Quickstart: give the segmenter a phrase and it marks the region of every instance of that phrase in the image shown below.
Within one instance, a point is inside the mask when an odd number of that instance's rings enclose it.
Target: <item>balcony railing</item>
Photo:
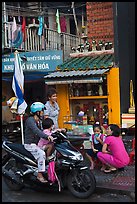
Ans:
[[[25,32],[26,30],[26,40],[19,45],[16,46],[16,43],[15,45],[10,41],[9,36],[11,36],[11,24],[9,21],[7,24],[7,21],[3,28],[4,32],[2,32],[2,38],[3,36],[2,42],[3,48],[15,49],[16,47],[18,50],[25,51],[31,51],[58,50],[63,50],[63,54],[64,60],[68,59],[69,57],[69,55],[72,51],[71,47],[77,47],[81,42],[81,38],[74,35],[66,33],[60,33],[60,35],[57,31],[50,29],[47,28],[43,29],[43,35],[39,36],[38,33],[38,29],[39,25],[35,24],[32,24],[26,27]],[[18,31],[21,30],[21,25],[17,25]]]

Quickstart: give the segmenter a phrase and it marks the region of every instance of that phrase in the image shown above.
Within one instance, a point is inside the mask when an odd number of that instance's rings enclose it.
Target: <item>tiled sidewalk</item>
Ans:
[[[101,171],[100,170],[99,168],[95,168],[93,171],[93,173],[95,176],[97,184],[97,188],[100,188],[112,190],[120,190],[130,192],[135,192],[135,165],[131,165],[126,167],[125,167],[123,171],[117,171],[113,173],[105,173]]]

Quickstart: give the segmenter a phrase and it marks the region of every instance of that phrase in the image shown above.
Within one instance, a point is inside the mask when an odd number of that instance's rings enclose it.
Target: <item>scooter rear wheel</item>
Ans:
[[[13,179],[13,180],[9,178],[5,175],[4,177],[3,175],[3,179],[6,184],[8,187],[9,188],[12,190],[17,191],[21,190],[24,186],[25,185],[21,184],[20,183],[21,182],[19,174],[17,174],[18,168],[17,170],[16,163],[16,162],[14,158],[10,158],[9,160],[5,165],[4,167],[3,165],[3,171],[5,168],[5,172],[6,171],[10,174]],[[15,177],[19,182],[19,183],[15,182],[14,179]]]

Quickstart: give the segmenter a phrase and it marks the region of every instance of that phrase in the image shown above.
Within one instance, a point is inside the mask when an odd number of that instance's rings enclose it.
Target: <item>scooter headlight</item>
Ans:
[[[83,157],[82,154],[78,153],[80,154],[72,155],[74,156],[69,156],[71,159],[77,161],[77,160],[82,161],[83,161]]]

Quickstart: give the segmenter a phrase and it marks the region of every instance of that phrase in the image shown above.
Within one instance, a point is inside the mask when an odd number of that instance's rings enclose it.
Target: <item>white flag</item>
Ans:
[[[13,17],[12,30],[12,41],[14,41],[16,37],[17,26],[15,17]]]
[[[24,92],[24,77],[22,68],[21,63],[21,57],[20,59],[19,54],[17,51],[13,54],[15,54],[15,58],[14,63],[15,64],[14,68],[14,72],[12,84],[12,88],[15,94],[15,95],[18,99],[18,108],[17,113],[20,114],[21,114],[25,113],[26,107],[27,109],[27,105],[24,99],[23,100]]]
[[[59,16],[59,12],[57,8],[56,17],[57,29],[58,33],[61,33],[60,21]]]

